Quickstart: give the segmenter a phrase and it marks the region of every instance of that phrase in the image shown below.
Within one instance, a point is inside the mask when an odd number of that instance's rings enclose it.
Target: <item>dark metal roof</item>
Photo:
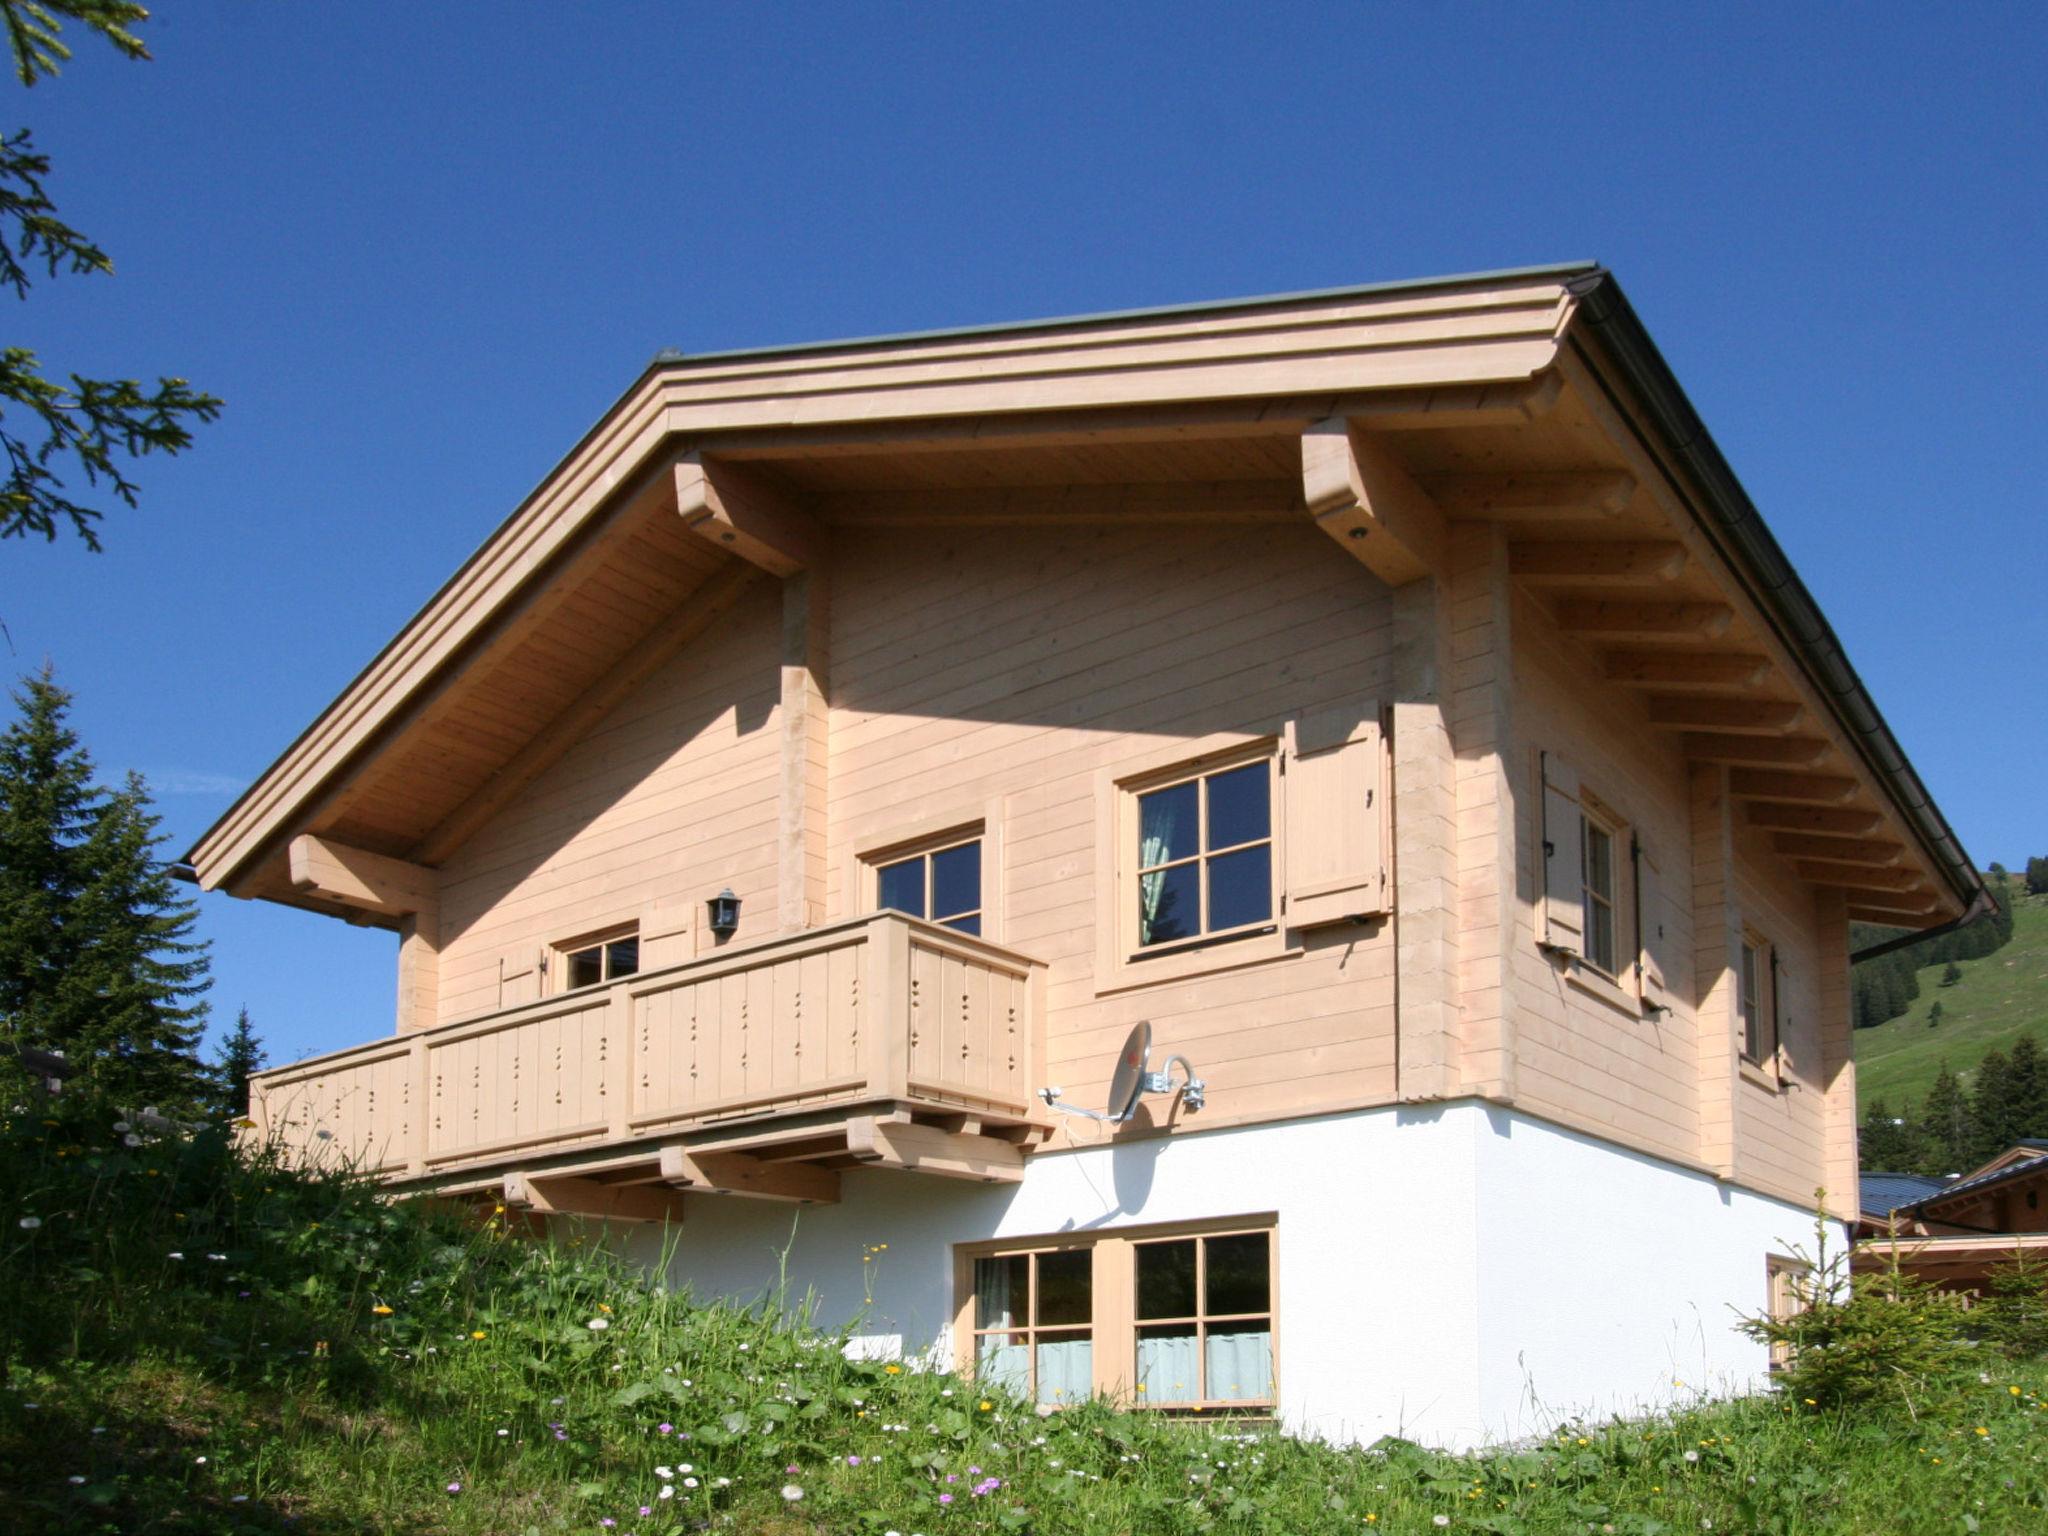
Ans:
[[[1865,1171],[1860,1176],[1860,1205],[1863,1215],[1881,1217],[1907,1206],[1946,1187],[1951,1181],[1941,1177],[1874,1171]]]
[[[719,362],[920,343],[1238,311],[1440,288],[1538,278],[1568,279],[1602,271],[1599,262],[1579,261],[1492,270],[1421,279],[1407,279],[1219,300],[874,335],[851,338],[690,353],[666,348],[655,356],[652,366],[661,367],[685,363]]]
[[[1979,1193],[2025,1177],[2048,1173],[2048,1153],[2003,1168],[1969,1178],[1954,1181],[1900,1209],[1918,1211],[1946,1202],[1958,1195]]]

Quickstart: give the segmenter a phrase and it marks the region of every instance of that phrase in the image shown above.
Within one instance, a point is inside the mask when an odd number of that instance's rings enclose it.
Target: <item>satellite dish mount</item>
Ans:
[[[1135,1112],[1140,1098],[1147,1094],[1171,1095],[1178,1092],[1188,1113],[1198,1112],[1204,1107],[1206,1086],[1185,1057],[1177,1053],[1169,1055],[1158,1072],[1151,1069],[1149,1058],[1153,1042],[1149,1021],[1138,1022],[1121,1048],[1111,1081],[1107,1108],[1101,1112],[1060,1103],[1062,1089],[1056,1086],[1039,1089],[1039,1097],[1055,1112],[1115,1124],[1127,1123]],[[1183,1076],[1177,1081],[1172,1070],[1177,1063]]]

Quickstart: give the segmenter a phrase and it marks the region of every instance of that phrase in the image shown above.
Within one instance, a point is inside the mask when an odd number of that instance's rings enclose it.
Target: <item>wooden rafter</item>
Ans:
[[[519,1172],[506,1175],[503,1181],[503,1201],[509,1208],[544,1215],[571,1215],[630,1223],[682,1222],[683,1204],[680,1194],[654,1186],[605,1183],[588,1177],[531,1172]]]
[[[661,1177],[672,1186],[695,1191],[801,1203],[837,1203],[840,1197],[840,1178],[836,1171],[801,1162],[769,1160],[741,1152],[693,1152],[684,1146],[668,1146],[660,1152]]]
[[[1608,652],[1603,659],[1604,671],[1609,681],[1641,686],[1683,686],[1703,688],[1746,690],[1758,686],[1770,672],[1771,662],[1760,654],[1658,650]]]
[[[723,550],[783,578],[820,563],[827,542],[825,531],[807,509],[757,468],[729,463],[691,452],[678,459],[674,471],[677,511],[688,531]]]
[[[1647,700],[1650,723],[1666,727],[1759,735],[1785,735],[1798,726],[1804,715],[1803,706],[1795,702],[1718,697],[1659,695]]]
[[[1712,640],[1726,634],[1732,621],[1732,609],[1724,604],[1711,602],[1600,600],[1572,599],[1558,602],[1555,616],[1560,627],[1568,632],[1608,641]]]
[[[852,1117],[847,1128],[849,1152],[860,1162],[979,1182],[1019,1183],[1023,1175],[1023,1153],[1017,1145],[985,1136],[952,1133],[940,1128],[869,1116]]]
[[[1684,753],[1693,760],[1773,767],[1810,767],[1818,764],[1833,752],[1832,744],[1822,738],[1703,732],[1687,732],[1682,739]]]
[[[1604,587],[1656,586],[1675,580],[1685,567],[1687,556],[1683,545],[1668,541],[1618,541],[1518,542],[1509,547],[1509,575],[1533,584]]]
[[[1920,894],[1925,878],[1919,870],[1906,868],[1871,868],[1804,859],[1795,861],[1795,869],[1801,878],[1812,883],[1865,892]]]
[[[1522,522],[1609,518],[1624,509],[1636,491],[1635,477],[1618,471],[1584,470],[1580,471],[1497,474],[1462,474],[1433,477],[1427,482],[1427,490],[1447,517]]]
[[[1778,832],[1773,835],[1773,846],[1778,853],[1795,858],[1819,859],[1839,863],[1877,867],[1890,867],[1901,863],[1904,853],[1903,845],[1888,841],[1840,838],[1793,832]]]
[[[1857,921],[1906,927],[1925,926],[1938,910],[1938,902],[1932,895],[1918,897],[1888,894],[1874,895],[1852,893],[1847,906],[1847,915]]]
[[[1801,773],[1752,768],[1736,768],[1730,772],[1729,789],[1734,798],[1817,805],[1838,805],[1853,800],[1860,790],[1859,782],[1852,777]]]
[[[1883,824],[1883,815],[1874,811],[1776,803],[1751,803],[1747,809],[1747,819],[1752,826],[1833,838],[1857,838],[1878,830]]]

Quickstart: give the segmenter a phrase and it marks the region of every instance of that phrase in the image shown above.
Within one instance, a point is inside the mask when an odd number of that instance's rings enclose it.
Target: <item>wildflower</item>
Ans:
[[[85,1476],[75,1474],[68,1477],[67,1481],[74,1485],[83,1485],[87,1480]]]
[[[446,1485],[446,1491],[450,1494],[459,1494],[462,1490],[462,1486],[459,1481],[452,1481]]]
[[[474,1341],[483,1341],[487,1336],[486,1332],[482,1330],[473,1330],[469,1336]]]
[[[2022,1395],[2021,1387],[2014,1385],[2008,1388],[2009,1394],[2015,1397]]]
[[[938,1497],[939,1504],[943,1506],[950,1505],[954,1500],[954,1495],[947,1493],[941,1493]]]
[[[665,1466],[658,1466],[653,1469],[658,1477],[664,1480],[672,1480],[675,1474],[672,1468]]]
[[[698,1479],[694,1477],[686,1477],[682,1479],[683,1486],[694,1489],[700,1485]],[[729,1486],[729,1479],[718,1479],[718,1486]]]
[[[124,1145],[130,1148],[142,1146],[142,1137],[133,1133],[128,1133],[123,1138]]]
[[[168,1259],[182,1261],[185,1256],[181,1251],[173,1251],[167,1254]]]
[[[371,1309],[374,1314],[380,1316],[388,1316],[393,1315],[394,1309],[387,1304],[379,1303]]]
[[[884,1366],[884,1370],[885,1374],[894,1375],[900,1375],[902,1372],[902,1367],[897,1364],[891,1363]]]
[[[602,1331],[609,1328],[610,1324],[608,1320],[603,1318],[596,1318],[589,1321],[586,1326],[593,1331]]]
[[[37,1230],[42,1224],[41,1218],[33,1216],[27,1216],[20,1218],[18,1225],[22,1230]]]
[[[1432,1524],[1440,1528],[1449,1526],[1451,1522],[1449,1516],[1442,1514],[1437,1514],[1432,1517]]]
[[[1988,1436],[1989,1432],[1988,1428],[1984,1426],[1977,1426],[1974,1431],[1978,1436],[1983,1437]]]
[[[612,1528],[616,1526],[616,1521],[611,1517],[604,1517],[599,1522],[600,1526],[606,1528]]]
[[[647,1505],[643,1505],[638,1507],[638,1514],[643,1518],[650,1516],[653,1512],[652,1507]]]
[[[509,1437],[511,1431],[507,1428],[501,1428],[496,1431],[497,1437]]]
[[[673,1425],[667,1422],[663,1422],[657,1426],[657,1433],[665,1436],[673,1433]]]
[[[1689,1463],[1697,1463],[1700,1459],[1698,1451],[1691,1449],[1687,1449],[1683,1454],[1683,1459]]]
[[[658,1495],[658,1499],[665,1500],[673,1498],[674,1494],[674,1487],[665,1483],[660,1489]]]
[[[855,1454],[846,1456],[846,1464],[851,1467],[857,1467],[861,1465],[862,1459],[859,1455]]]
[[[985,1399],[979,1402],[978,1407],[980,1411],[987,1412],[992,1410],[993,1406],[991,1401]]]
[[[805,1495],[802,1486],[792,1483],[784,1485],[780,1491],[783,1499],[788,1502],[793,1503],[801,1501]]]

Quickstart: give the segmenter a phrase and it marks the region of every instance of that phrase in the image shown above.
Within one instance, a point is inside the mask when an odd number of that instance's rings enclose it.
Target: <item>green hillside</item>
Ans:
[[[1918,971],[1920,995],[1905,1016],[1854,1033],[1860,1102],[1865,1106],[1881,1098],[1896,1112],[1918,1107],[1945,1060],[1968,1088],[1976,1065],[1992,1049],[2008,1050],[2020,1037],[2030,1035],[2048,1049],[2048,897],[2021,897],[2015,906],[2013,939],[1992,955],[1961,963],[1962,981],[1945,988],[1938,984],[1943,967],[1935,964]],[[1940,1025],[1929,1028],[1928,1013],[1937,1001],[1943,1009]]]

